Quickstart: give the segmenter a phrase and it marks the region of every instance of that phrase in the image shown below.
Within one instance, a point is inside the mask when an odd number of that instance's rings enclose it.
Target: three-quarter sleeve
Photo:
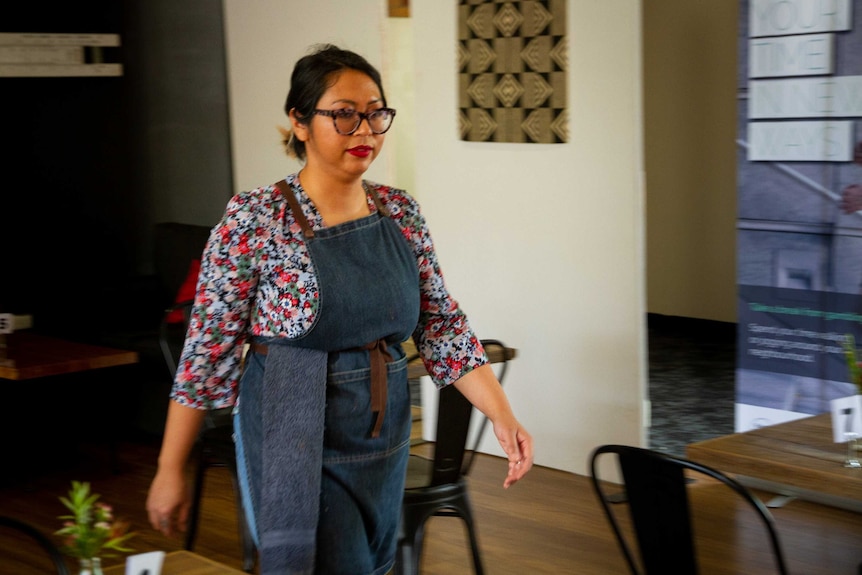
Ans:
[[[406,239],[410,242],[417,259],[420,287],[420,316],[413,338],[427,371],[436,385],[442,387],[450,384],[474,369],[489,362],[483,347],[470,325],[467,316],[447,290],[428,226],[416,202],[402,191],[390,189],[388,196],[398,207],[391,210],[399,223]]]
[[[186,338],[170,397],[183,405],[195,408],[214,409],[231,406],[235,403],[244,343],[247,339],[249,320],[254,301],[259,275],[256,258],[261,244],[259,202],[251,194],[239,194],[230,200],[220,223],[213,228],[204,251]]]

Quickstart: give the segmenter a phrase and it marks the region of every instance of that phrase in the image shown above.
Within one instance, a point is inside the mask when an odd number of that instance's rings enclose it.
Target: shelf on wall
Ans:
[[[122,64],[6,64],[0,63],[0,77],[114,77],[123,75]]]
[[[106,61],[106,56],[112,56],[111,52],[120,45],[120,34],[42,33],[0,33],[0,77],[75,77],[98,76],[122,76],[124,71],[121,63]]]

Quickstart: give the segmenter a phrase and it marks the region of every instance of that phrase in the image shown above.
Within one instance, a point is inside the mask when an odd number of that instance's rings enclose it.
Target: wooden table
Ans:
[[[166,554],[161,575],[244,575],[244,572],[216,562],[189,551],[175,551]],[[125,575],[125,564],[103,569],[104,575]]]
[[[779,494],[796,497],[862,512],[862,469],[844,467],[847,448],[846,444],[833,442],[831,412],[687,445],[686,455],[690,459],[738,476],[743,483]]]
[[[20,461],[20,469],[34,470],[43,467],[53,460],[68,459],[75,456],[69,444],[57,442],[55,438],[75,422],[67,422],[66,418],[74,418],[75,409],[85,404],[90,412],[96,409],[87,397],[99,394],[99,388],[111,385],[107,378],[111,373],[87,375],[88,383],[86,391],[70,385],[61,377],[94,370],[138,363],[138,354],[134,352],[74,342],[26,331],[19,331],[5,336],[5,344],[0,355],[0,379],[17,381],[47,378],[44,385],[6,387],[6,395],[11,395],[13,404],[33,395],[33,388],[51,396],[52,403],[37,403],[38,411],[27,410],[23,402],[13,416],[6,417],[0,427],[0,432],[8,434],[13,429],[25,432],[28,442],[16,442],[14,446],[7,449],[6,457]],[[119,470],[119,461],[115,434],[108,434],[103,440],[107,442],[111,467],[115,472]],[[107,429],[116,429],[123,411],[107,409],[101,417]],[[63,445],[63,451],[59,454],[54,451],[57,445]],[[28,426],[38,426],[39,432],[34,434]],[[87,413],[85,419],[92,417],[92,413]],[[57,397],[58,391],[64,395]]]
[[[41,377],[60,375],[96,369],[138,363],[138,354],[134,352],[68,341],[25,331],[21,331],[7,336],[6,357],[0,359],[0,378],[12,380],[23,380]]]

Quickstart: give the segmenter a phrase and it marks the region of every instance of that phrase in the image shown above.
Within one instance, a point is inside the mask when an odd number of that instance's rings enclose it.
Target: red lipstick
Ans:
[[[372,150],[371,146],[367,146],[361,145],[363,146],[358,146],[351,148],[347,150],[350,154],[356,157],[364,158],[370,155]]]

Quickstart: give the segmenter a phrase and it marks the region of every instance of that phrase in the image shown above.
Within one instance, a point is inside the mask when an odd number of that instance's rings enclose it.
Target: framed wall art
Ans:
[[[511,1],[489,0],[458,0],[458,64],[459,128],[461,139],[474,142],[563,143],[568,141],[567,96],[567,49],[565,0],[529,0]]]

